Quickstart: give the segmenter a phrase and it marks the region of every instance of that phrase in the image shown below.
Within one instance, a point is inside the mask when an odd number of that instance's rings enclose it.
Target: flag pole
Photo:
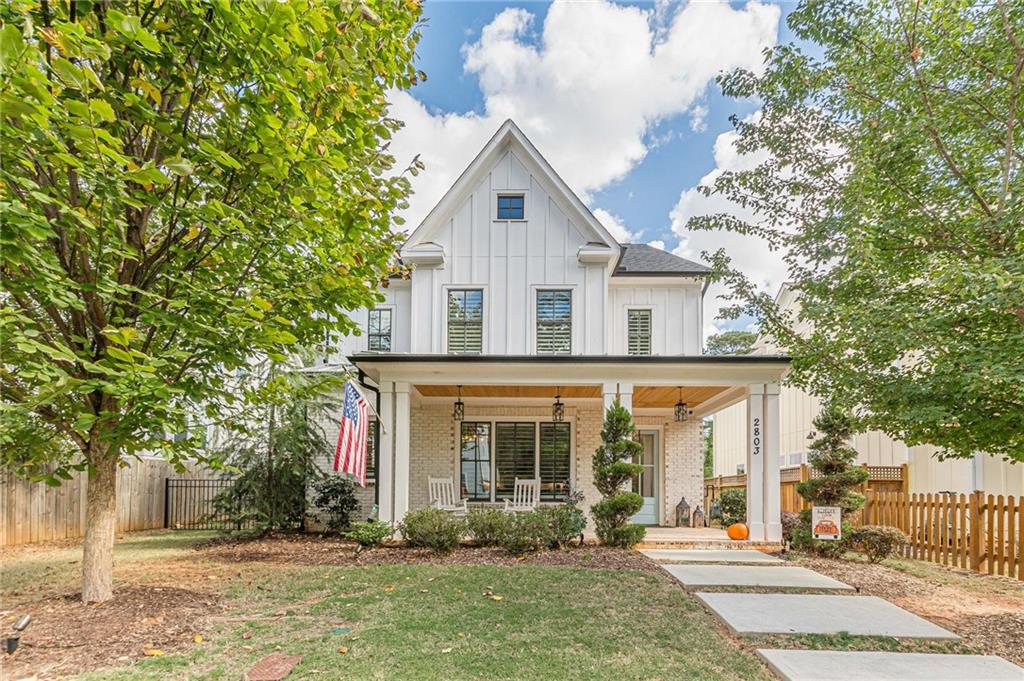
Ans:
[[[368,408],[377,418],[377,422],[380,426],[381,430],[386,433],[387,431],[383,424],[383,420],[377,411],[374,406],[374,402],[369,399],[363,391],[361,386],[355,381],[351,379],[347,382],[351,384],[364,400],[367,404]]]

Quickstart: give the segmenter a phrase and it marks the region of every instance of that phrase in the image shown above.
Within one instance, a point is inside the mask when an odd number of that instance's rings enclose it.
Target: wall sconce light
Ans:
[[[461,385],[457,385],[458,395],[457,399],[453,406],[453,419],[460,422],[464,420],[464,414],[465,406],[461,396]]]

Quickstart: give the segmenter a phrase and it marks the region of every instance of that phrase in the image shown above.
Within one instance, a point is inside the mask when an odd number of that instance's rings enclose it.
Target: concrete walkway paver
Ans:
[[[671,562],[728,563],[779,564],[784,562],[778,557],[755,550],[712,550],[690,549],[643,549],[639,552],[652,559],[661,562]]]
[[[881,598],[864,596],[790,594],[725,593],[698,592],[694,595],[717,614],[735,634],[835,634],[845,632],[852,635],[871,636],[886,636],[927,639],[959,639],[957,635],[927,621]]]
[[[789,566],[741,565],[661,565],[667,571],[686,586],[733,586],[742,587],[823,589],[853,591],[853,587],[832,578],[802,567]]]
[[[1024,681],[1024,669],[996,656],[944,654],[807,650],[757,650],[758,655],[785,681],[931,681],[976,679],[990,681]]]

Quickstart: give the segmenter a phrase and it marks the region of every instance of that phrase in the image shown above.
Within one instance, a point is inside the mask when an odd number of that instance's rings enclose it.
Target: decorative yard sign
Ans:
[[[841,511],[840,507],[830,506],[816,506],[812,508],[812,533],[813,539],[820,540],[841,540]]]

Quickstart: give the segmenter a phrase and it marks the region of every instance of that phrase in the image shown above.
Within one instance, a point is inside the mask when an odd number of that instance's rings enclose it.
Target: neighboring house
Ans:
[[[1024,495],[1024,465],[1008,463],[998,458],[979,453],[972,459],[939,460],[936,455],[939,449],[931,445],[909,446],[877,430],[855,435],[853,443],[859,454],[858,462],[878,466],[896,466],[908,464],[910,492],[931,492],[950,491],[961,493],[982,490],[992,494]],[[783,466],[795,466],[807,462],[809,435],[814,429],[812,422],[820,410],[821,399],[794,387],[782,386],[780,400],[780,458]],[[745,448],[745,413],[741,405],[736,405],[714,414],[714,476],[741,473],[746,463]],[[788,286],[783,284],[776,301],[796,324],[795,329],[799,334],[807,330],[806,323],[799,320],[799,296]],[[780,352],[780,348],[762,335],[754,345],[753,354],[770,354]]]
[[[391,279],[379,307],[354,314],[364,333],[348,339],[338,356],[325,359],[325,367],[354,365],[372,398],[379,389],[381,425],[375,490],[381,519],[396,523],[409,510],[428,506],[428,477],[451,477],[463,497],[478,505],[496,504],[511,494],[515,478],[540,479],[542,502],[562,501],[573,488],[583,491],[585,510],[598,499],[592,476],[592,455],[599,445],[604,409],[616,399],[633,412],[644,449],[638,460],[645,470],[632,484],[646,501],[635,521],[652,525],[675,524],[674,506],[684,497],[695,508],[703,497],[701,417],[734,403],[750,403],[752,431],[751,537],[779,539],[778,463],[776,459],[778,382],[789,365],[784,356],[718,357],[701,355],[702,303],[707,267],[646,245],[617,243],[511,120],[506,121],[405,243],[399,257],[412,271],[407,279]]]

